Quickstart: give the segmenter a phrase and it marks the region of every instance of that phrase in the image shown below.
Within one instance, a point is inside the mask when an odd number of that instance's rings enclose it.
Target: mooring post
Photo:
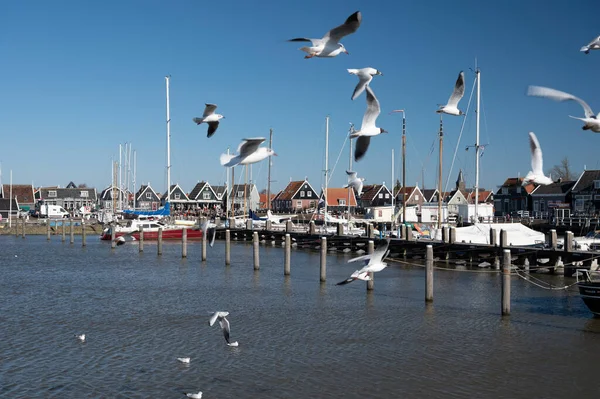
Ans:
[[[311,220],[309,223],[309,227],[308,231],[310,235],[315,235],[316,233],[316,227],[315,222]]]
[[[557,232],[555,229],[551,229],[550,232],[550,247],[554,250],[558,249],[557,248]]]
[[[502,305],[502,315],[504,316],[510,314],[510,306],[511,284],[511,251],[508,249],[503,249],[503,258],[502,281],[502,293],[501,297]]]
[[[271,220],[267,220],[265,224],[265,230],[270,231],[272,230],[272,222]]]
[[[182,258],[186,258],[187,256],[187,230],[185,227],[182,232]]]
[[[225,263],[226,265],[230,265],[231,261],[230,255],[231,241],[231,236],[230,231],[228,228],[225,232]]]
[[[144,248],[144,231],[143,226],[139,226],[139,251],[140,253],[143,252]]]
[[[159,227],[158,231],[157,250],[157,255],[162,255],[163,251],[163,228],[161,227]]]
[[[284,266],[284,275],[290,275],[291,261],[291,237],[289,233],[286,233],[285,238],[285,245]]]
[[[49,241],[51,239],[50,234],[51,236],[50,220],[49,216],[46,220],[47,232],[47,240]]]
[[[368,238],[373,239],[374,237],[374,228],[372,223],[368,223],[369,228],[368,232]]]
[[[500,242],[499,244],[502,249],[506,248],[508,245],[507,231],[503,229],[501,229],[500,234]]]
[[[84,220],[82,217],[81,221],[82,237],[82,247],[85,247],[86,245],[86,233]]]
[[[246,230],[253,230],[253,223],[252,219],[247,219],[246,222]]]
[[[291,220],[287,220],[289,221],[286,221],[286,231],[287,233],[291,233],[293,230],[293,224]]]
[[[368,292],[374,289],[374,274],[375,273],[372,272],[368,273],[368,274],[370,278],[367,282],[366,287]],[[369,239],[368,244],[368,254],[373,254],[374,252],[374,241]]]
[[[496,229],[491,228],[490,231],[490,233],[489,242],[491,246],[495,246],[497,245],[496,234]]]
[[[202,239],[201,250],[201,259],[203,262],[206,261],[207,257],[207,243],[208,237],[207,239],[208,230],[206,230],[206,235],[203,231]],[[208,220],[205,218],[203,218],[203,223]]]
[[[66,241],[66,221],[63,221],[62,226],[62,237],[61,241],[64,242]],[[23,232],[24,234],[24,231]]]
[[[259,253],[259,237],[258,232],[253,232],[253,250],[254,266],[254,270],[259,270],[260,268]]]
[[[327,248],[327,238],[325,237],[321,237],[320,258],[320,282],[325,282],[326,280],[326,270]]]
[[[234,229],[236,228],[235,223],[235,219],[234,217],[230,217],[229,220],[229,229],[232,230],[230,229]]]
[[[446,227],[442,227],[441,229],[442,237],[441,241],[444,243],[447,243],[448,241],[448,231]]]
[[[339,236],[340,237],[344,235],[344,225],[342,223],[338,223],[337,226],[337,236]]]
[[[25,238],[26,233],[25,232],[26,224],[26,220],[27,219],[23,218],[22,223],[22,238]],[[63,243],[64,241],[64,223],[63,225]]]
[[[74,231],[73,220],[71,219],[69,219],[70,231],[70,244],[74,244]],[[113,222],[113,224],[111,229],[114,234],[115,227]],[[112,236],[114,242],[114,235],[113,237]]]
[[[400,231],[401,233],[401,239],[407,240],[407,227],[404,223],[401,227]]]
[[[529,272],[530,268],[530,263],[528,258],[526,256],[523,262],[523,267],[525,272]]]
[[[564,248],[565,252],[572,252],[573,250],[573,233],[570,231],[566,231],[565,235],[564,244]],[[568,261],[570,261],[569,258]]]
[[[450,227],[449,230],[449,242],[450,244],[454,244],[456,240],[456,228],[454,227]]]
[[[412,228],[405,226],[405,231],[404,229],[405,235],[405,240],[408,241],[413,241],[413,239]]]
[[[433,256],[433,249],[432,245],[427,245],[426,248],[426,288],[425,299],[426,303],[433,302],[433,265],[434,261]]]
[[[111,249],[114,249],[116,246],[116,240],[115,242],[116,234],[115,223],[113,222],[110,223],[111,235]],[[70,226],[71,234],[71,244],[73,239],[73,234],[72,221],[71,224],[71,228]]]

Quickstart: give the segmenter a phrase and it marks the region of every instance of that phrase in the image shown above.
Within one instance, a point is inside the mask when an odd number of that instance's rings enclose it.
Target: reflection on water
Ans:
[[[482,273],[435,270],[434,304],[424,305],[424,269],[418,265],[392,265],[375,276],[375,291],[367,292],[364,281],[338,286],[356,267],[346,263],[352,254],[328,255],[327,283],[319,283],[319,253],[293,250],[291,276],[283,276],[283,249],[261,245],[261,271],[253,272],[252,245],[232,242],[232,264],[225,267],[223,242],[207,249],[208,261],[201,262],[201,243],[188,243],[188,258],[181,259],[181,243],[165,243],[163,256],[156,256],[156,246],[148,241],[142,254],[134,243],[111,250],[110,245],[88,237],[88,247],[61,242],[59,237],[47,243],[45,237],[28,236],[25,240],[0,236],[0,292],[2,335],[0,342],[0,397],[32,397],[182,397],[182,392],[203,391],[206,398],[286,398],[329,397],[362,398],[420,397],[434,398],[495,397],[518,398],[597,396],[600,392],[594,365],[600,348],[600,321],[593,318],[575,291],[546,291],[513,277],[511,317],[500,317],[500,274],[493,272]],[[208,327],[209,313],[216,310],[230,311],[231,338],[240,342],[237,348],[228,347],[218,326]],[[537,276],[555,285],[567,285],[572,281],[559,276]],[[189,366],[183,366],[176,357],[192,357]],[[73,335],[82,333],[88,338],[82,345]]]

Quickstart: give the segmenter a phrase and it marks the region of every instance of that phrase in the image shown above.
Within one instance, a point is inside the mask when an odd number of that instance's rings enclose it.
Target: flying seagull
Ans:
[[[591,42],[581,48],[580,51],[586,53],[584,54],[589,54],[590,50],[596,50],[600,49],[600,36],[594,38]]]
[[[225,117],[220,114],[216,114],[214,113],[218,105],[212,104],[205,104],[206,106],[202,117],[200,118],[196,117],[192,119],[198,126],[202,123],[207,123],[208,125],[207,137],[211,137],[216,131],[219,125],[219,120]]]
[[[207,218],[199,225],[200,226],[196,225],[191,229],[196,230],[201,230],[203,234],[203,237],[206,236],[208,241],[208,237],[207,235],[209,231],[211,231],[211,235],[210,246],[213,247],[216,235],[216,225],[212,223],[210,223]]]
[[[357,257],[349,260],[348,263],[353,262],[364,262],[365,266],[359,270],[357,270],[352,274],[350,278],[336,284],[337,285],[344,285],[352,282],[358,279],[359,280],[369,281],[371,279],[368,273],[374,272],[378,272],[384,269],[388,265],[383,261],[389,252],[388,247],[390,242],[390,238],[387,238],[379,244],[372,254]]]
[[[238,155],[232,154],[222,154],[220,157],[220,162],[222,166],[229,167],[235,166],[239,164],[244,165],[252,164],[263,160],[272,155],[277,155],[272,149],[258,146],[265,141],[265,138],[259,137],[257,138],[251,138],[243,139],[238,148]]]
[[[185,393],[188,398],[195,399],[201,399],[202,397],[202,392],[200,391],[197,393]]]
[[[353,100],[357,98],[365,89],[375,75],[384,75],[380,71],[374,68],[368,67],[367,68],[357,69],[347,69],[348,73],[356,75],[359,79],[359,81],[355,89],[351,98]]]
[[[185,364],[189,364],[190,362],[190,357],[185,357],[187,358],[177,358],[178,361]]]
[[[315,57],[334,57],[343,52],[349,54],[342,43],[338,42],[344,37],[355,32],[360,27],[362,16],[359,10],[346,19],[346,21],[341,25],[329,31],[321,39],[297,38],[287,40],[291,42],[311,42],[311,47],[306,46],[299,49],[308,53],[305,57],[305,59]]]
[[[85,334],[81,334],[79,335],[75,334],[75,336],[79,341],[83,343],[86,339],[86,335]]]
[[[132,234],[134,233],[126,233],[115,238],[115,240],[114,240],[117,246],[119,246],[124,244],[127,242],[136,241],[135,237]]]
[[[440,108],[435,112],[440,113],[444,113],[457,116],[460,115],[465,115],[462,111],[458,109],[458,104],[464,95],[465,89],[464,73],[465,72],[461,71],[457,79],[453,92],[448,101],[447,105],[440,105]]]
[[[531,152],[531,164],[532,170],[527,174],[522,183],[523,186],[533,183],[541,185],[548,185],[553,183],[552,179],[544,175],[543,168],[543,162],[542,151],[538,140],[536,136],[533,132],[529,132],[529,141]]]
[[[211,317],[209,321],[209,326],[211,326],[218,320],[228,346],[238,346],[238,341],[230,342],[230,323],[226,318],[229,314],[229,312],[223,311],[216,311]]]
[[[353,171],[346,171],[346,172],[348,176],[348,184],[344,186],[345,187],[343,188],[352,187],[357,191],[357,194],[360,198],[362,192],[363,186],[363,182],[366,178],[358,178],[357,176],[357,172]]]
[[[358,137],[354,155],[355,161],[358,161],[364,157],[370,143],[371,136],[375,136],[381,133],[387,133],[387,131],[382,128],[376,127],[376,120],[380,113],[380,104],[371,88],[367,84],[366,88],[367,96],[366,94],[367,108],[363,117],[361,128],[359,131],[355,131],[351,133],[350,138],[354,138]]]
[[[569,115],[572,118],[580,120],[584,122],[583,130],[592,130],[593,132],[600,133],[600,121],[587,103],[574,95],[547,87],[535,86],[528,86],[527,96],[545,97],[557,101],[565,101],[572,100],[578,102],[584,110],[585,118],[574,117]]]

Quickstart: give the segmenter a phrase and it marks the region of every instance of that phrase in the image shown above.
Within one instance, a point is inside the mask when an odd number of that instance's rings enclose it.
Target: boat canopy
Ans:
[[[166,202],[164,206],[156,210],[151,211],[143,210],[123,210],[122,212],[127,215],[148,216],[158,216],[156,217],[165,216],[170,216],[170,203]]]

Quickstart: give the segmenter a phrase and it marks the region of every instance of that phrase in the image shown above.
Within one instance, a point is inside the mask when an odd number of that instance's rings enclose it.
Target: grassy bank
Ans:
[[[25,224],[25,235],[46,235],[48,230],[47,225],[38,223],[32,223],[30,222]],[[6,224],[0,224],[0,235],[22,235],[23,227],[22,223],[13,223],[11,228]],[[87,224],[83,226],[85,229],[86,235],[100,235],[103,226],[99,224]],[[50,235],[62,235],[63,230],[63,226],[50,226]],[[82,235],[82,225],[73,225],[73,231],[74,235]],[[65,235],[70,236],[70,227],[67,222],[66,226],[64,226]]]

